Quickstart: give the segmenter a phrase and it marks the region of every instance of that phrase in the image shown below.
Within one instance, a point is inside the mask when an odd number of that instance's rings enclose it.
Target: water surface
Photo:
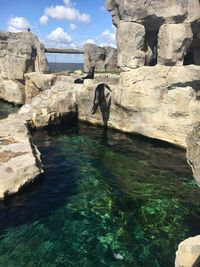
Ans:
[[[22,192],[11,199],[1,203],[0,210],[0,266],[46,266],[79,266],[92,267],[111,266],[152,267],[170,267],[174,266],[175,251],[179,242],[189,236],[200,234],[200,195],[185,159],[185,152],[158,142],[154,142],[135,136],[126,135],[112,130],[105,131],[104,129],[82,124],[72,125],[67,123],[64,129],[41,130],[34,133],[34,140],[42,154],[45,172],[43,177],[31,186],[27,187]]]

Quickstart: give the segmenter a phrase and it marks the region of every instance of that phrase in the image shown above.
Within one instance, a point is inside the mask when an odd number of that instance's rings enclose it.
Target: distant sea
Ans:
[[[51,74],[53,71],[53,73],[63,71],[72,71],[80,69],[83,69],[83,65],[85,64],[81,63],[57,63],[49,62],[49,66]]]

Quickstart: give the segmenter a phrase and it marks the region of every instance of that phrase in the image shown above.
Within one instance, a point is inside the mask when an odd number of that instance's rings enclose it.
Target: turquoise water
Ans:
[[[41,130],[34,133],[34,140],[42,154],[45,171],[44,176],[35,183],[29,186],[16,196],[0,204],[0,266],[38,267],[71,266],[99,267],[103,266],[116,267],[170,267],[174,266],[175,253],[178,243],[186,237],[200,233],[200,192],[193,179],[189,168],[186,163],[184,151],[178,150],[165,144],[151,141],[135,136],[130,136],[111,130],[107,132],[103,129],[81,124],[75,125],[66,124],[65,129]]]

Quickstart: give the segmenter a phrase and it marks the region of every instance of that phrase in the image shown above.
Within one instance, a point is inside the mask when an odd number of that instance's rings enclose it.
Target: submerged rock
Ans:
[[[199,267],[200,265],[200,235],[197,236],[189,238],[180,243],[178,247],[178,251],[176,253],[175,267]]]
[[[0,121],[0,174],[1,172],[0,181],[0,199],[4,198],[8,195],[18,192],[21,187],[26,184],[32,181],[39,175],[43,172],[40,158],[40,154],[36,147],[31,141],[31,137],[27,128],[24,121],[23,117],[14,114],[5,119]]]

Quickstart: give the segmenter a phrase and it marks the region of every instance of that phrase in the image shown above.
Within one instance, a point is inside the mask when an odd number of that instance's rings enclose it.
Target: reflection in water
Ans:
[[[0,212],[0,227],[1,231],[0,244],[0,266],[37,266],[84,266],[89,267],[100,266],[167,267],[174,266],[174,258],[178,243],[187,236],[200,233],[200,196],[198,187],[194,183],[189,169],[185,161],[184,151],[148,142],[135,136],[128,136],[109,129],[107,133],[103,129],[81,124],[60,132],[48,132],[44,130],[35,132],[34,139],[42,154],[45,167],[45,173],[43,179],[29,187],[20,194],[5,203],[1,203]]]

